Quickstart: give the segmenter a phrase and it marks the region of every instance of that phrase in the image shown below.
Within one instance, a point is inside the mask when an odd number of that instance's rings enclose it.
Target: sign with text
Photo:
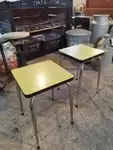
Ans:
[[[13,8],[17,8],[24,7],[26,8],[29,7],[27,8],[32,7],[59,7],[57,6],[64,7],[68,7],[72,6],[72,0],[21,0],[16,2],[10,3],[9,2],[9,6]]]

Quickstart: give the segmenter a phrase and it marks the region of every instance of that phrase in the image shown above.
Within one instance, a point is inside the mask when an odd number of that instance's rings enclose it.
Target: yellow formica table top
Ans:
[[[16,81],[21,89],[23,93],[26,97],[30,97],[55,87],[59,85],[63,84],[72,80],[73,80],[74,76],[70,73],[52,61],[50,60],[46,61],[45,61],[31,65],[19,68],[12,70],[12,73]]]
[[[91,59],[92,58],[100,56],[104,54],[104,52],[105,51],[101,50],[87,46],[82,44],[78,44],[78,45],[73,46],[62,49],[59,50],[59,51],[61,54],[76,60],[76,61],[80,62],[84,62]]]

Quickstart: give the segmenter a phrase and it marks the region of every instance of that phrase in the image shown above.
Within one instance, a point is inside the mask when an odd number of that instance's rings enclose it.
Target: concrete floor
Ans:
[[[74,125],[70,125],[70,117],[69,108],[68,93],[66,85],[61,86],[60,91],[55,89],[55,99],[54,103],[51,98],[51,91],[46,92],[42,94],[36,96],[37,102],[36,100],[37,123],[38,125],[41,150],[113,150],[113,65],[108,71],[104,71],[102,74],[100,86],[100,91],[97,95],[96,92],[97,72],[93,70],[90,66],[85,66],[83,78],[82,83],[82,88],[80,92],[79,101],[79,107],[78,109],[74,107]],[[36,143],[34,135],[30,113],[29,104],[29,99],[23,98],[24,108],[25,112],[25,116],[20,116],[20,109],[15,87],[15,83],[13,80],[0,95],[0,150],[36,150]],[[76,64],[70,60],[64,58],[62,66],[75,75],[76,75]],[[51,59],[57,62],[58,60],[58,54],[52,54],[47,56],[40,59],[36,59],[34,62],[43,61],[41,60]],[[74,93],[74,103],[76,103],[76,94],[77,80],[72,81],[72,85]]]

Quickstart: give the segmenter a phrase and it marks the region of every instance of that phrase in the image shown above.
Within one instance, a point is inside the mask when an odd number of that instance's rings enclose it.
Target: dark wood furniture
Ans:
[[[97,0],[93,1],[91,0],[87,0],[86,8],[84,12],[86,14],[84,15],[89,15],[90,16],[94,14],[100,13],[105,14],[110,14],[110,17],[113,18],[113,0]]]
[[[65,30],[69,28],[70,28],[70,24],[72,7],[72,0],[57,0],[59,1],[51,0],[22,0],[15,2],[11,3],[5,2],[0,3],[0,22],[0,32],[3,33],[14,31],[29,31],[31,35],[30,38],[28,38],[22,41],[22,44],[19,40],[16,44],[15,42],[16,47],[19,43],[19,48],[21,45],[21,50],[19,54],[17,55],[21,55],[21,54],[26,56],[26,60],[30,60],[35,58],[46,54],[58,50],[58,48],[65,47]],[[43,34],[49,35],[49,34],[53,33],[53,32],[59,35],[60,35],[60,39],[48,40],[39,41],[39,37],[38,39],[33,37],[33,36],[37,37],[39,34],[39,36]],[[0,80],[0,91],[6,84],[6,82]],[[4,25],[4,21],[8,20],[7,21]],[[4,17],[4,13],[5,15],[7,17]],[[45,50],[46,47],[46,52]],[[1,76],[1,71],[0,74]]]
[[[70,28],[71,14],[71,8],[64,7],[54,8],[42,7],[44,8],[16,8],[12,9],[12,13],[13,19],[12,23],[13,25],[13,30],[16,31],[28,31],[30,34],[31,35],[29,39],[25,39],[25,41],[23,41],[22,47],[22,51],[25,51],[27,61],[37,57],[56,51],[60,48],[65,47],[65,30]],[[59,37],[57,35],[60,35],[59,43],[57,38],[56,38],[52,40],[46,38],[46,42],[43,38],[40,37],[47,37],[47,33],[48,34],[48,38],[51,34],[56,34],[57,37]],[[44,45],[46,45],[47,46],[45,48]],[[49,43],[48,45],[47,43],[48,41]]]
[[[74,24],[75,28],[79,27],[84,29],[89,30],[90,26],[90,17],[88,16],[82,15],[78,16],[80,15],[76,16],[75,15]]]
[[[19,8],[15,9],[12,9],[13,20],[14,30],[18,31],[22,30],[30,32],[31,34],[34,33],[40,32],[42,31],[46,31],[52,29],[63,27],[69,27],[70,23],[70,9],[66,8]]]
[[[93,1],[91,0],[87,0],[87,7],[90,8],[113,8],[113,1],[111,0],[97,0]]]

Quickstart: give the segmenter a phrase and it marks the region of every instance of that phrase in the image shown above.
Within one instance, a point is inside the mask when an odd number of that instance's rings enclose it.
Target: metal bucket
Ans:
[[[72,29],[74,30],[70,30],[66,31],[66,36],[67,46],[72,46],[77,44],[84,43],[84,44],[89,42],[90,41],[91,33],[90,31],[82,29]]]
[[[93,15],[93,21],[92,19],[90,30],[92,33],[90,42],[94,44],[96,43],[98,39],[102,37],[106,34],[108,33],[109,27],[109,15],[107,15],[95,14],[97,15]]]

